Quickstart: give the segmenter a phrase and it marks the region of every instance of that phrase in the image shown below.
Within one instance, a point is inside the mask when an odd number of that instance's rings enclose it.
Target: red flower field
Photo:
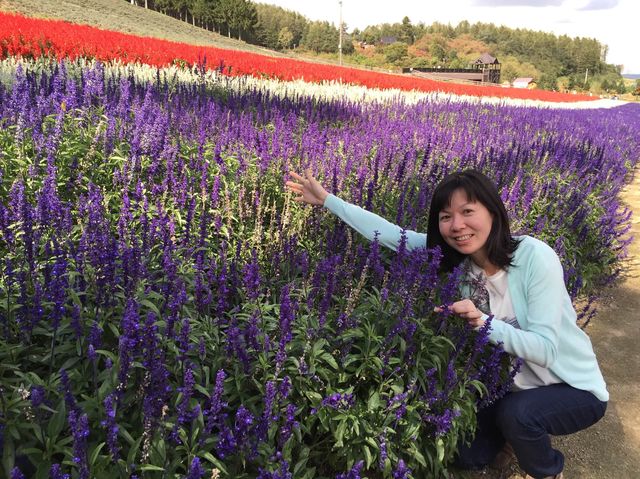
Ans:
[[[506,89],[500,87],[454,84],[394,74],[389,74],[282,58],[276,58],[253,53],[190,45],[159,39],[128,34],[57,20],[38,19],[0,12],[0,57],[19,56],[30,58],[46,56],[71,59],[82,57],[104,61],[118,60],[127,63],[142,63],[162,67],[178,63],[191,65],[202,62],[205,58],[210,68],[223,68],[225,74],[275,78],[286,81],[300,79],[311,82],[335,81],[381,89],[395,88],[407,91],[441,92],[462,95],[528,99],[556,102],[573,102],[596,99],[585,95],[576,95],[537,90]]]

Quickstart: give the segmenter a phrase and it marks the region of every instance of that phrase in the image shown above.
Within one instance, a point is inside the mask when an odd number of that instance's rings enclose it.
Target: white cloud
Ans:
[[[640,10],[637,0],[449,0],[442,2],[418,0],[342,0],[342,17],[349,29],[358,28],[362,29],[368,25],[400,22],[405,15],[415,24],[422,22],[428,25],[436,21],[454,25],[463,20],[471,22],[489,22],[514,28],[525,28],[552,32],[556,34],[594,38],[609,47],[608,63],[623,64],[625,73],[640,73],[640,57],[632,37],[637,28],[636,23]],[[312,20],[327,20],[337,25],[339,21],[339,0],[330,0],[325,2],[292,0],[258,0],[299,12]]]
[[[620,3],[619,0],[590,0],[586,5],[580,8],[580,10],[598,10],[611,9],[615,7]]]
[[[472,4],[478,6],[498,7],[517,6],[541,7],[554,6],[558,6],[563,4],[565,0],[473,0]]]

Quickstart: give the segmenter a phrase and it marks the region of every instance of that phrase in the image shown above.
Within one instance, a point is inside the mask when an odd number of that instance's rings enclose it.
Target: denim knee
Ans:
[[[534,431],[542,429],[541,428],[535,416],[531,413],[531,409],[526,402],[518,400],[517,393],[513,393],[502,400],[496,415],[496,421],[499,428],[506,440],[509,441],[522,437],[523,432],[528,438]]]

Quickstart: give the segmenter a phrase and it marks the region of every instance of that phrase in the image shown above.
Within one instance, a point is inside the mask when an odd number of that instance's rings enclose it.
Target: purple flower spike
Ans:
[[[184,479],[200,479],[204,476],[205,472],[198,457],[194,457],[191,463],[188,474]]]
[[[21,471],[18,467],[14,467],[11,472],[11,479],[25,479],[25,477]]]
[[[364,462],[365,461],[361,460],[354,465],[351,470],[345,473],[339,474],[336,477],[336,479],[361,479],[361,471],[364,466]]]

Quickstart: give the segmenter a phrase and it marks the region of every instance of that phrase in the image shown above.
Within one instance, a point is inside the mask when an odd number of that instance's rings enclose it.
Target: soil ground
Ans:
[[[631,243],[622,278],[607,293],[600,303],[598,312],[586,329],[592,340],[610,395],[607,412],[602,420],[590,428],[572,435],[552,438],[553,445],[565,454],[564,479],[640,479],[640,173],[636,172],[635,178],[622,193],[621,200],[633,211],[631,235],[636,239]],[[471,474],[463,473],[454,476],[459,479],[520,479],[525,476],[514,463],[508,472],[501,472],[490,469]]]

